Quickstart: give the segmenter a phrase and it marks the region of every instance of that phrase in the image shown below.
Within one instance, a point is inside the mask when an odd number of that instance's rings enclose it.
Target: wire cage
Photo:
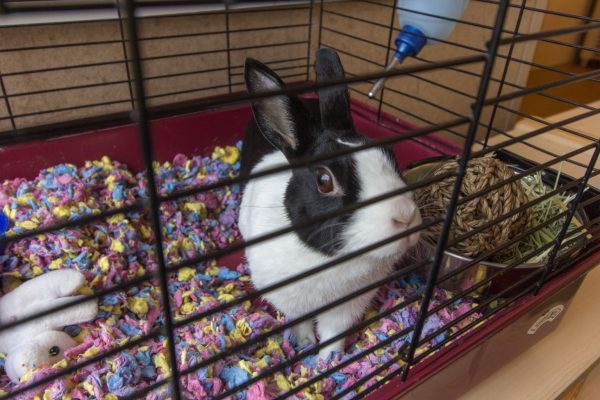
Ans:
[[[400,8],[395,1],[256,1],[64,0],[0,1],[0,177],[3,181],[0,204],[11,223],[1,240],[0,269],[6,294],[22,281],[54,269],[73,268],[82,271],[88,280],[80,298],[0,326],[0,333],[8,333],[29,322],[97,298],[99,305],[98,319],[64,329],[79,342],[65,362],[33,368],[17,385],[0,376],[0,398],[294,398],[325,399],[398,396],[532,309],[548,312],[545,302],[585,275],[598,259],[598,139],[575,125],[598,115],[598,102],[586,104],[552,90],[581,83],[597,91],[599,69],[576,72],[532,61],[536,46],[598,54],[598,49],[568,40],[568,36],[600,29],[598,18],[553,11],[541,0],[472,0],[452,35],[395,68],[384,70],[394,55]],[[296,168],[313,167],[326,160],[349,156],[376,146],[391,147],[403,171],[441,160],[456,159],[458,165],[445,174],[428,176],[397,189],[244,241],[235,224],[242,183]],[[256,290],[251,287],[243,249],[450,178],[454,180],[447,209],[416,227],[342,255],[329,262]],[[251,115],[250,102],[284,93],[314,98],[320,89],[348,85],[355,128],[374,141],[318,157],[310,157],[248,175],[238,175],[237,153]],[[261,300],[263,295],[435,225],[441,229],[430,254],[418,260],[404,259],[388,276],[296,319],[287,319]],[[456,212],[463,204],[539,172],[549,190],[459,237],[452,236]],[[497,243],[489,250],[448,267],[452,246],[544,201],[568,194],[572,199],[557,215]],[[349,330],[304,348],[290,338],[290,328],[369,291],[383,287],[375,304]],[[466,196],[461,189],[471,159],[492,154],[515,169],[514,175]],[[289,84],[284,89],[251,94],[245,92],[243,67],[247,56],[264,62]],[[487,262],[497,253],[556,222],[559,226],[550,240],[502,265]],[[324,46],[337,51],[346,71],[345,79],[315,80],[315,51]],[[522,103],[545,100],[577,109],[551,120],[528,112]],[[350,336],[349,350],[326,361],[315,358],[319,349]],[[553,79],[531,86],[526,79],[531,68],[551,72]],[[564,27],[543,30],[542,21],[547,14],[562,19]],[[390,78],[373,100],[367,95],[373,83],[381,77]],[[527,261],[543,252],[546,256],[540,264],[526,269]],[[557,149],[555,139],[571,145]],[[447,285],[458,277],[461,285]]]

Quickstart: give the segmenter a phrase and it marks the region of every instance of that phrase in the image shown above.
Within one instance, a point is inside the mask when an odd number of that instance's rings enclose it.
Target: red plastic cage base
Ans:
[[[85,132],[49,140],[14,144],[0,149],[3,165],[0,175],[1,180],[19,177],[29,179],[34,178],[41,169],[61,163],[83,164],[87,160],[95,160],[107,154],[113,159],[126,164],[134,171],[140,171],[143,167],[138,131],[135,123],[121,126]],[[205,154],[216,146],[232,144],[243,138],[245,129],[252,116],[250,106],[239,106],[160,119],[151,122],[151,130],[153,143],[154,159],[161,162],[172,161],[176,154],[196,155]],[[378,114],[374,109],[353,99],[352,104],[356,129],[360,132],[372,138],[381,138],[413,129],[412,125],[384,113],[382,115],[380,125],[373,122]],[[414,141],[404,141],[395,145],[394,149],[401,167],[406,167],[409,163],[431,157],[439,156],[439,152],[447,154],[456,154],[461,149],[454,144],[433,134],[416,139],[423,144]]]
[[[537,297],[526,296],[467,334],[431,356],[413,368],[408,380],[402,384],[398,376],[367,397],[372,400],[393,398],[414,399],[436,398],[442,394],[444,399],[455,398],[475,385],[501,365],[536,342],[556,327],[564,312],[551,323],[546,323],[532,336],[526,331],[550,308],[557,304],[567,307],[587,271],[600,259],[598,252],[547,283]],[[0,149],[3,167],[0,171],[0,180],[22,177],[29,179],[34,178],[41,169],[65,162],[80,165],[87,160],[96,160],[105,155],[126,164],[133,170],[139,171],[143,168],[137,127],[133,124],[71,135],[51,140],[14,144]],[[192,155],[205,154],[217,145],[232,144],[243,137],[244,130],[252,114],[247,105],[154,120],[151,124],[154,159],[162,162],[172,160],[177,153]],[[412,162],[439,155],[439,153],[454,154],[459,153],[460,147],[433,134],[403,141],[393,147],[402,169]],[[353,99],[352,106],[357,130],[370,137],[380,138],[410,130],[412,126],[387,114],[382,114],[377,124],[377,111]],[[224,265],[231,266],[239,262],[243,254],[235,253],[220,260]]]
[[[367,397],[368,400],[390,399],[417,400],[442,398],[446,400],[455,399],[468,392],[505,364],[555,330],[567,311],[587,272],[600,262],[600,255],[596,254],[581,263],[574,266],[565,273],[548,282],[537,296],[527,295],[463,337],[455,341],[411,369],[408,380],[402,383],[398,376]],[[561,305],[561,313],[551,321],[544,322],[533,334],[528,333],[533,326],[540,323],[541,319]]]

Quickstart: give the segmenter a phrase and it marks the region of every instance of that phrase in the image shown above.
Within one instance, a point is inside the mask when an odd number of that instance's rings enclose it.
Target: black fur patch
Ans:
[[[358,201],[358,197],[360,189],[357,175],[355,162],[350,155],[336,160],[331,160],[321,164],[331,170],[337,182],[341,187],[344,194],[340,196],[330,196],[321,194],[318,190],[316,178],[316,170],[319,166],[313,166],[294,170],[293,175],[287,187],[285,198],[285,205],[287,213],[293,225],[299,224],[313,218],[333,212]],[[316,224],[304,229],[299,229],[295,232],[307,246],[327,256],[334,256],[344,245],[342,239],[344,230],[349,221],[351,213],[347,213],[336,217],[322,220]],[[320,154],[328,154],[345,147],[330,139],[325,142],[318,143],[316,151]]]

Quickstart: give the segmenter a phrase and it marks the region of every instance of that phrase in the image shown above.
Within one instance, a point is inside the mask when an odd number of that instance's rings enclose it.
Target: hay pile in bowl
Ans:
[[[527,203],[530,199],[519,181],[514,181],[458,205],[455,214],[449,237],[450,242],[480,227],[492,225],[482,231],[456,243],[450,249],[455,252],[468,257],[475,257],[487,251],[493,250],[498,244],[506,241],[531,226],[531,209],[527,208],[509,217],[491,224],[489,223]],[[470,196],[512,177],[514,173],[506,164],[490,155],[473,159],[468,162],[466,171],[461,187],[459,199]],[[436,217],[447,212],[456,177],[450,177],[441,181],[416,189],[414,194],[423,218]],[[458,168],[457,159],[439,163],[427,170],[426,177],[444,174]],[[436,224],[422,233],[423,239],[431,243],[437,243],[443,224]]]

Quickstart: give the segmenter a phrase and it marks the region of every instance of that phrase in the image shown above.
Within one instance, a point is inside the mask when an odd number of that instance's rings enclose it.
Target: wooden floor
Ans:
[[[583,81],[547,90],[544,93],[564,98],[573,101],[586,104],[594,101],[600,99],[600,83],[588,81]],[[559,113],[573,107],[573,106],[558,100],[551,99],[535,94],[524,96],[521,106],[521,112],[537,116],[544,117]],[[532,87],[546,83],[568,78],[570,76],[541,69],[532,69],[530,73],[527,86]],[[591,68],[587,68],[577,65],[564,65],[555,67],[555,69],[572,72],[577,74],[594,70]],[[595,78],[600,81],[600,77]]]

